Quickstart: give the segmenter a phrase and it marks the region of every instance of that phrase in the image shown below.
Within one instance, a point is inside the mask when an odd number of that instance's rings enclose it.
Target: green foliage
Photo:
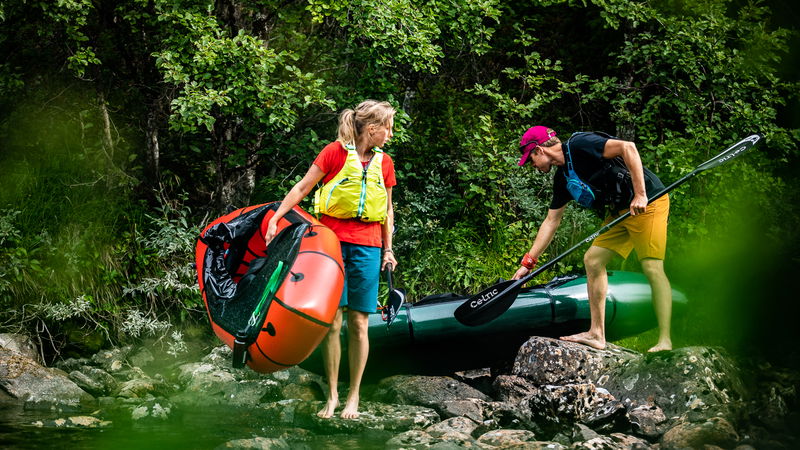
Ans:
[[[777,27],[769,3],[681,0],[543,0],[525,3],[494,0],[395,0],[223,1],[64,1],[0,1],[0,164],[4,169],[0,184],[0,294],[4,311],[0,323],[33,329],[45,327],[57,348],[77,332],[101,325],[106,340],[170,333],[169,320],[203,318],[191,263],[195,236],[201,227],[228,207],[278,200],[302,177],[318,151],[335,137],[337,112],[369,98],[389,101],[398,108],[395,137],[387,148],[395,162],[399,185],[394,191],[397,231],[398,281],[414,298],[445,291],[473,292],[501,277],[510,278],[533,239],[550,203],[552,176],[515,166],[519,136],[529,125],[547,124],[564,136],[579,130],[602,130],[636,142],[644,163],[668,184],[745,135],[759,131],[766,136],[765,145],[738,161],[698,177],[672,194],[667,267],[677,274],[695,251],[727,238],[726,228],[742,219],[759,220],[758,234],[770,247],[792,235],[799,211],[785,205],[799,188],[796,173],[800,129],[788,120],[800,94],[798,81],[782,69],[795,31]],[[599,227],[599,217],[570,206],[543,260],[560,253]],[[582,268],[579,251],[539,279]],[[690,264],[694,274],[710,271],[708,260]]]

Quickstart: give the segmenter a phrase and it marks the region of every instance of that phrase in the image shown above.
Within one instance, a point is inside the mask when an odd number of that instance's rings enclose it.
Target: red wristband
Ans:
[[[532,270],[538,262],[536,258],[532,257],[529,253],[526,253],[523,257],[520,264],[524,267],[530,270]]]

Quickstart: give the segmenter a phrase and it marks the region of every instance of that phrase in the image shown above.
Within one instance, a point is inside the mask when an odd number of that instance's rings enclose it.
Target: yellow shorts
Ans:
[[[663,260],[665,256],[667,232],[667,225],[669,213],[669,195],[664,196],[647,205],[645,213],[629,217],[595,239],[591,245],[611,250],[626,258],[630,253],[635,247],[639,260],[650,258]],[[615,218],[610,216],[605,219],[603,226]]]

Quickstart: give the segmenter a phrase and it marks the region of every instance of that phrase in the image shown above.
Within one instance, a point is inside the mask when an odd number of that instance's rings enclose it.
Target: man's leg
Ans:
[[[586,332],[560,338],[563,340],[580,343],[598,349],[604,349],[606,345],[605,336],[605,303],[608,286],[606,267],[616,254],[614,251],[599,246],[591,246],[584,255],[584,260],[587,276],[587,284],[591,318],[590,329]]]
[[[324,368],[328,383],[328,391],[326,405],[316,414],[322,418],[328,418],[332,417],[335,410],[338,406],[338,373],[341,356],[341,350],[340,335],[342,323],[342,308],[338,308],[336,315],[332,324],[322,343],[322,353]]]
[[[670,283],[664,271],[663,260],[652,258],[646,258],[641,260],[642,269],[650,284],[652,291],[652,299],[659,329],[659,336],[657,344],[647,351],[654,352],[672,349],[672,345],[670,332],[672,304],[672,295]]]
[[[347,419],[357,418],[359,415],[358,411],[360,386],[367,360],[369,351],[368,330],[368,314],[364,312],[353,310],[348,310],[348,348],[350,379],[350,385],[349,390],[344,408],[341,413],[341,417]]]

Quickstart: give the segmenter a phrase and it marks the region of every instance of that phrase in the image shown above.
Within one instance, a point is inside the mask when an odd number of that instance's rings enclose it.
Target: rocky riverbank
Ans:
[[[645,356],[614,345],[603,351],[547,338],[532,337],[520,349],[513,366],[504,373],[493,373],[488,369],[456,373],[448,377],[397,375],[363,387],[362,414],[358,420],[320,419],[314,414],[322,407],[323,378],[298,367],[267,375],[244,369],[231,369],[229,348],[220,345],[191,362],[160,353],[151,346],[129,346],[102,351],[89,358],[64,360],[51,369],[38,364],[35,351],[23,339],[0,338],[0,403],[61,411],[59,418],[30,425],[45,428],[85,428],[110,427],[120,416],[133,423],[150,424],[179,421],[181,411],[199,408],[247,410],[271,426],[260,435],[249,433],[221,444],[225,448],[311,448],[311,436],[368,433],[376,448],[700,448],[707,446],[726,448],[795,448],[798,443],[790,426],[797,421],[797,372],[737,362],[719,348],[691,347]],[[346,384],[339,389],[344,396]]]

